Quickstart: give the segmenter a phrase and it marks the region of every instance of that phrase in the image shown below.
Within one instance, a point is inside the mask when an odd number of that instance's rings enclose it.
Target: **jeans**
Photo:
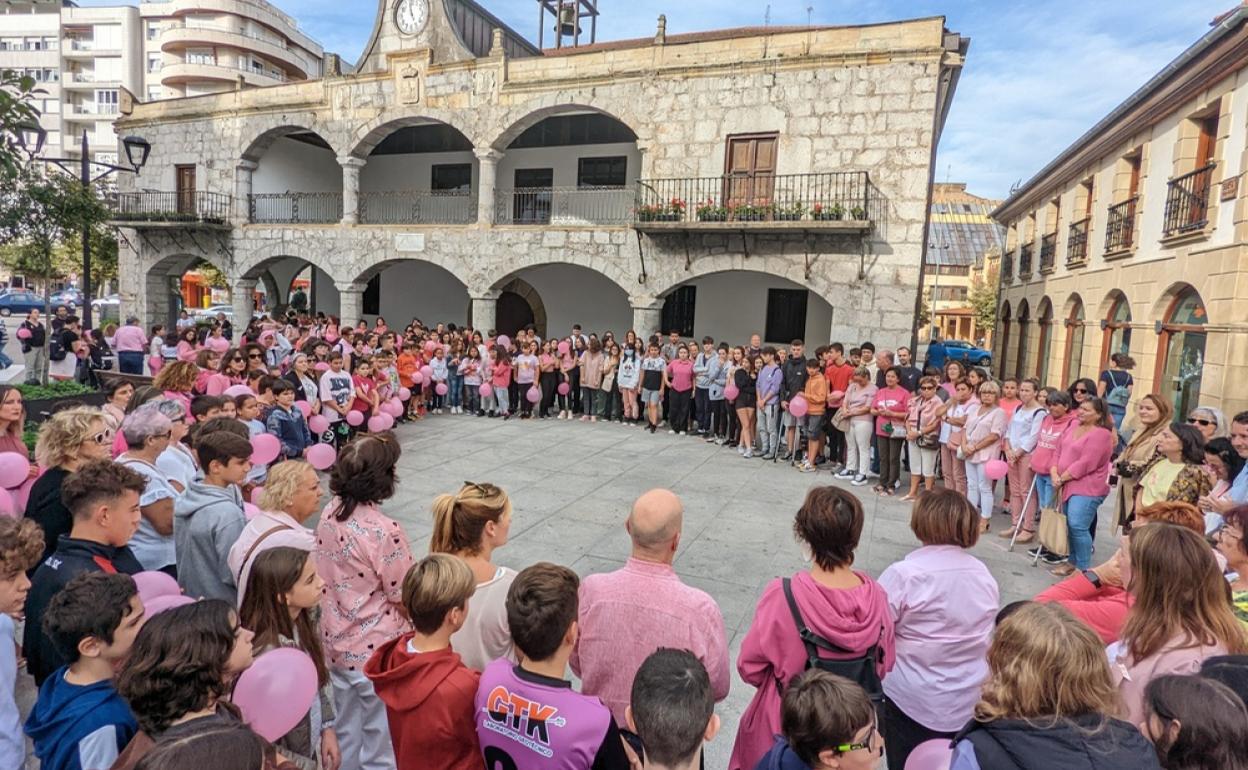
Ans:
[[[481,398],[479,390],[480,385],[470,385],[467,389],[467,401],[466,405],[468,413],[474,413],[480,410],[481,404]]]
[[[1074,566],[1081,570],[1088,569],[1091,565],[1093,538],[1092,530],[1097,511],[1105,496],[1094,496],[1072,495],[1066,503],[1066,513],[1071,554],[1070,559]]]
[[[144,354],[140,351],[120,351],[117,353],[119,373],[127,374],[142,375],[143,373]]]
[[[694,393],[694,410],[697,428],[700,433],[708,433],[710,429],[711,417],[711,412],[709,394],[709,388],[695,388]]]
[[[547,417],[550,413],[557,394],[558,378],[558,373],[553,371],[544,371],[540,373],[539,378],[540,387],[542,391],[542,399],[540,403],[539,417]]]
[[[608,390],[600,390],[598,394],[599,404],[599,417],[605,421],[612,420],[619,404],[619,392],[614,386]]]
[[[908,757],[920,744],[933,739],[952,739],[956,733],[935,731],[917,722],[904,712],[890,699],[886,699],[882,705],[883,717],[880,721],[881,732],[884,738],[888,766],[888,770],[904,770]]]
[[[987,477],[986,468],[987,463],[975,463],[967,461],[965,465],[968,489],[966,497],[979,511],[982,519],[987,520],[992,518],[994,500],[993,481]]]
[[[1053,487],[1051,477],[1047,474],[1036,474],[1035,478],[1036,484],[1036,497],[1037,503],[1040,508],[1048,508],[1053,506]]]
[[[449,399],[449,405],[452,407],[458,407],[462,406],[462,399],[464,387],[464,376],[456,374],[451,374],[448,381],[449,391],[448,395]]]
[[[778,424],[779,402],[773,402],[758,410],[757,415],[759,441],[762,454],[769,457],[774,456],[780,449],[780,434]]]
[[[592,417],[596,416],[595,406],[596,406],[599,389],[591,387],[581,387],[581,404],[583,411],[583,416],[588,417]]]
[[[331,669],[331,680],[336,711],[336,729],[341,736],[339,743],[342,759],[342,767],[363,770],[387,770],[396,767],[385,705],[376,694],[372,684],[362,672]]]
[[[494,388],[494,396],[497,403],[497,412],[500,414],[509,414],[508,386],[496,386]]]
[[[28,351],[24,352],[24,359],[26,368],[25,375],[25,382],[28,384],[37,384],[40,382],[47,364],[46,348],[42,347],[33,347]]]
[[[1119,406],[1111,404],[1107,404],[1108,411],[1113,421],[1115,431],[1118,437],[1118,442],[1115,451],[1120,453],[1125,446],[1126,442],[1122,435],[1122,426],[1126,413],[1126,405]]]

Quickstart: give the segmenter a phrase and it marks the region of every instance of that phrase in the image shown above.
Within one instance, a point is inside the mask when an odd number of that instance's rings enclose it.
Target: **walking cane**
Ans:
[[[1012,552],[1027,516],[1027,511],[1031,500],[1036,490],[1036,477],[1034,476],[1028,492],[1025,498],[1019,518],[1015,525],[1009,545],[1008,552]],[[1008,483],[1007,485],[1007,499],[1008,497]]]

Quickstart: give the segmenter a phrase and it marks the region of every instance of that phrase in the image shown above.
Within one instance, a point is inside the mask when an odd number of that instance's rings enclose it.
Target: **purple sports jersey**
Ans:
[[[608,756],[606,766],[614,766],[615,753],[622,755],[618,733],[609,709],[597,698],[576,693],[568,682],[531,673],[504,659],[490,663],[482,673],[475,701],[478,738],[488,770],[587,770]]]

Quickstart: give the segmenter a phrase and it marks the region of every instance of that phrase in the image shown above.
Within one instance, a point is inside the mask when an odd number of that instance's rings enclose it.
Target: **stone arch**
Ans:
[[[1203,305],[1204,300],[1199,290],[1189,282],[1179,281],[1170,285],[1165,291],[1160,294],[1153,304],[1151,313],[1147,320],[1155,322],[1167,323],[1176,303],[1179,298],[1188,293],[1194,293]]]
[[[293,244],[286,241],[247,250],[236,258],[235,278],[261,279],[264,273],[281,260],[292,258],[298,259],[319,269],[331,277],[335,282],[352,280],[353,276],[343,274],[341,266],[331,261],[327,255],[335,251],[322,242],[319,248],[312,244]]]
[[[514,277],[499,289],[500,294],[505,293],[515,294],[527,303],[532,313],[534,327],[540,337],[545,338],[548,332],[547,326],[548,314],[544,300],[535,288],[522,278]]]
[[[645,291],[659,297],[664,297],[680,286],[692,280],[722,273],[737,272],[760,273],[782,278],[807,288],[834,307],[856,306],[855,292],[846,292],[843,288],[835,290],[823,280],[823,272],[813,272],[808,278],[803,261],[789,257],[746,256],[738,253],[717,255],[695,259],[685,271],[673,262],[668,263],[673,269],[648,275],[644,287]]]
[[[626,295],[633,295],[637,288],[636,277],[628,275],[628,270],[617,261],[589,255],[570,250],[555,256],[546,255],[530,258],[520,257],[508,260],[484,276],[482,285],[491,291],[501,291],[505,285],[517,277],[525,269],[550,265],[569,265],[587,269],[603,276],[624,291]]]
[[[249,140],[238,156],[243,160],[258,162],[269,148],[279,139],[295,134],[304,133],[312,133],[330,146],[330,150],[337,156],[339,149],[331,139],[329,132],[317,129],[317,121],[310,116],[308,120],[301,122],[286,122],[284,114],[279,124],[268,128]]]
[[[1106,293],[1097,310],[1096,318],[1107,318],[1109,314],[1120,301],[1126,304],[1129,312],[1131,304],[1129,299],[1122,290],[1115,288]]]
[[[403,128],[432,123],[441,123],[455,129],[477,148],[481,146],[475,137],[457,123],[457,118],[462,117],[462,113],[427,108],[411,114],[387,113],[365,123],[354,131],[348,142],[348,155],[365,161],[379,143],[396,131]]]
[[[507,127],[491,139],[480,138],[473,143],[480,147],[487,147],[504,153],[511,143],[525,131],[544,120],[555,116],[587,111],[601,114],[613,119],[626,126],[637,136],[639,143],[646,135],[643,128],[647,123],[638,115],[626,110],[606,109],[600,106],[576,102],[563,102],[536,108],[527,103],[512,113],[503,116],[499,122]]]
[[[845,292],[833,294],[804,279],[800,271],[795,275],[765,269],[761,259],[743,268],[723,270],[699,270],[681,274],[678,279],[655,293],[663,309],[664,320],[683,333],[709,334],[716,339],[739,345],[758,332],[766,343],[787,345],[794,338],[813,340],[826,339],[832,329],[834,316],[839,312],[847,312],[848,297]],[[688,295],[682,296],[681,289],[691,289]],[[779,304],[773,305],[773,291]]]
[[[182,303],[181,277],[200,262],[207,262],[222,272],[228,279],[232,274],[232,264],[216,252],[191,253],[180,251],[158,255],[153,259],[140,260],[139,271],[141,277],[140,294],[133,298],[134,308],[127,308],[127,312],[136,312],[143,320],[145,326],[155,323],[171,323]]]
[[[1069,319],[1076,310],[1082,308],[1086,315],[1086,305],[1078,292],[1072,292],[1064,302],[1062,310],[1062,318]]]

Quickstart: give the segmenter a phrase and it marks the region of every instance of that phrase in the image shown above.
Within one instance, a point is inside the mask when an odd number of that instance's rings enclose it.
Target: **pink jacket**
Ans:
[[[1062,475],[1068,473],[1073,477],[1061,486],[1063,504],[1074,495],[1095,497],[1107,495],[1109,491],[1108,478],[1113,445],[1112,434],[1108,429],[1097,427],[1076,439],[1077,423],[1067,430],[1060,441],[1054,465]]]
[[[751,770],[771,747],[780,729],[781,682],[785,687],[792,678],[806,669],[807,657],[786,601],[780,578],[768,583],[758,602],[753,621],[742,643],[738,659],[738,671],[745,682],[756,687],[757,691],[741,719],[729,766],[730,770]],[[895,657],[894,627],[885,590],[865,573],[854,572],[863,581],[860,586],[847,590],[831,589],[818,584],[807,571],[792,576],[792,589],[802,618],[811,630],[827,639],[860,655],[878,641],[884,654],[881,675],[892,669]]]
[[[176,347],[177,360],[192,363],[196,360],[198,353],[197,347],[185,341],[179,341]]]
[[[986,409],[981,404],[976,406],[973,412],[968,412],[967,422],[964,428],[966,444],[976,444],[986,439],[991,435],[996,435],[998,440],[968,457],[966,461],[977,465],[985,463],[998,457],[1001,450],[1001,439],[1005,435],[1008,419],[1004,409],[998,406]]]
[[[346,522],[340,522],[333,516],[340,502],[334,497],[323,511],[316,532],[317,545],[314,551],[318,572],[326,584],[320,625],[328,663],[334,668],[361,671],[375,649],[393,638],[411,630],[401,608],[402,581],[413,561],[408,540],[402,528],[373,505],[360,505]]]
[[[1054,419],[1050,414],[1043,419],[1036,447],[1030,454],[1030,468],[1035,473],[1048,475],[1056,456],[1057,450],[1062,436],[1075,419],[1075,412],[1069,412],[1060,419]]]

